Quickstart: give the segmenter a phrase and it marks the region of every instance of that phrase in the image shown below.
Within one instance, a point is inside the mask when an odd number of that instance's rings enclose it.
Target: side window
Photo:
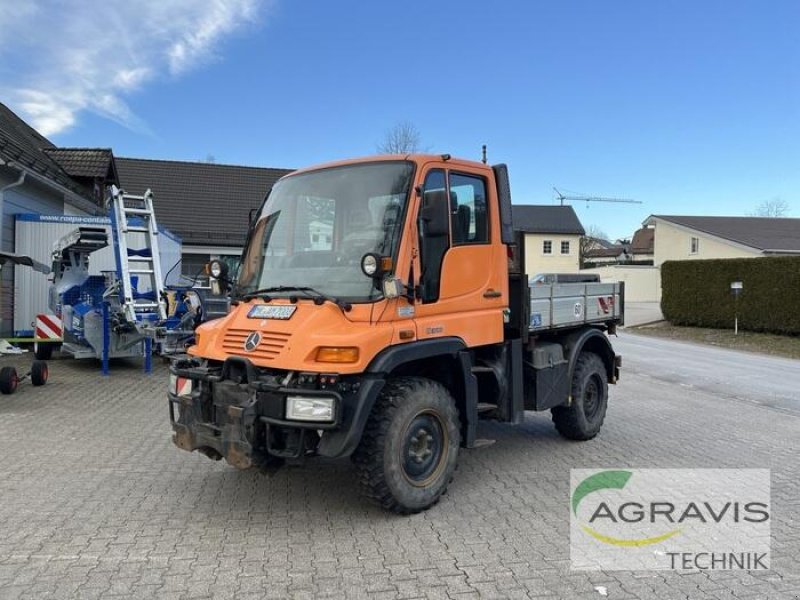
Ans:
[[[419,223],[419,240],[421,271],[419,279],[422,303],[436,302],[439,296],[441,273],[443,258],[450,245],[449,234],[431,235],[426,230],[425,224]],[[421,200],[420,213],[424,211],[442,211],[439,215],[447,224],[448,204],[445,175],[444,170],[431,170],[426,177]]]
[[[562,255],[566,255],[570,254],[570,242],[568,241],[561,241],[561,253]]]
[[[486,186],[483,179],[479,177],[450,173],[450,184],[451,226],[453,245],[476,244],[484,244],[489,242],[488,231]]]
[[[543,243],[543,254],[552,254],[552,241],[550,240],[544,240]]]

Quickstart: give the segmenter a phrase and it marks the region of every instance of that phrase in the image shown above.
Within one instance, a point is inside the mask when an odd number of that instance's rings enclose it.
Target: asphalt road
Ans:
[[[623,355],[623,375],[633,372],[640,376],[675,385],[676,397],[697,389],[730,400],[755,404],[779,411],[800,415],[800,361],[796,360],[725,349],[623,332],[613,342],[616,351]]]

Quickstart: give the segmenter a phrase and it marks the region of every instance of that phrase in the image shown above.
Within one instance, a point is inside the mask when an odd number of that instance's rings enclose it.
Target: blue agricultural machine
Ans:
[[[112,187],[109,192],[109,209],[111,220],[111,241],[107,229],[100,227],[79,227],[56,242],[53,253],[53,284],[50,291],[49,305],[54,314],[61,319],[63,327],[62,351],[76,358],[96,358],[102,360],[104,374],[108,373],[109,359],[114,358],[144,357],[145,371],[150,372],[152,352],[167,355],[182,351],[194,340],[194,329],[201,322],[219,314],[204,310],[205,305],[226,303],[224,293],[213,295],[208,288],[197,288],[193,286],[165,286],[158,243],[158,232],[150,190],[141,196],[130,195]],[[113,243],[117,269],[98,275],[89,275],[89,262],[91,254]],[[39,350],[49,355],[53,345],[44,345]]]

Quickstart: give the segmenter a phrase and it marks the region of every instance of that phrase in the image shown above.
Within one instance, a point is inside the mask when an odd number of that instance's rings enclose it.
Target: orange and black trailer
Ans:
[[[620,361],[607,338],[624,319],[624,287],[620,284],[584,283],[529,287],[524,264],[524,237],[513,231],[508,169],[442,155],[392,155],[344,161],[292,172],[275,184],[252,222],[238,272],[229,276],[221,264],[210,268],[231,290],[231,312],[199,327],[187,355],[172,360],[169,405],[175,445],[242,468],[272,468],[287,460],[314,456],[353,457],[365,495],[392,511],[406,513],[421,511],[436,503],[451,480],[460,450],[491,443],[478,437],[478,423],[482,418],[520,424],[526,410],[550,410],[556,429],[566,438],[585,441],[598,435],[606,413],[609,384],[618,381]]]

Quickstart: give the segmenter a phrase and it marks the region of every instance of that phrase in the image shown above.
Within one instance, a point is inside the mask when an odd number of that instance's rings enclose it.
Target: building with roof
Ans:
[[[155,212],[159,225],[178,235],[183,240],[182,273],[194,276],[212,257],[229,258],[232,263],[239,259],[246,236],[251,211],[258,208],[272,185],[291,170],[225,165],[210,163],[115,157],[111,148],[60,148],[35,130],[6,106],[0,102],[0,213],[2,220],[0,231],[0,249],[9,252],[17,250],[17,216],[22,214],[48,216],[106,216],[104,204],[106,187],[113,184],[132,194],[142,194],[148,189],[153,191]],[[0,272],[0,336],[9,334],[14,312],[14,267],[8,262]]]
[[[251,212],[259,208],[267,193],[277,181],[293,170],[207,163],[118,157],[115,161],[121,187],[128,193],[142,194],[148,189],[152,190],[155,213],[159,223],[178,235],[183,241],[182,272],[190,276],[195,276],[211,258],[227,259],[232,263],[237,262],[244,246]]]
[[[800,219],[795,218],[652,215],[643,224],[654,232],[654,263],[657,267],[669,260],[688,260],[756,257],[778,255],[800,254]]]
[[[113,166],[113,155],[109,149],[60,149],[26,123],[5,105],[0,102],[0,250],[14,253],[16,244],[15,216],[24,213],[40,215],[99,215],[103,213],[102,201],[104,185],[117,182]],[[13,316],[14,266],[7,262],[0,273],[0,331],[8,333]]]
[[[572,206],[551,205],[514,205],[512,209],[513,229],[525,236],[525,267],[528,275],[533,276],[539,273],[577,273],[580,269],[580,240],[586,233]]]

